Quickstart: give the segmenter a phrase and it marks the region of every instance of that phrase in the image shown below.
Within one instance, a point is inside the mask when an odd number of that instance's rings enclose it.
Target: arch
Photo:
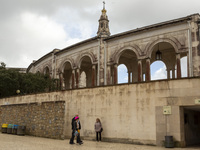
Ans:
[[[50,69],[49,65],[45,65],[45,67],[43,69],[43,74],[45,74],[46,76],[46,74],[50,75],[51,69],[50,71],[51,67]]]
[[[70,61],[65,61],[64,65],[63,63],[63,67],[62,70],[63,68],[62,72],[63,74],[62,75],[64,84],[64,88],[66,89],[70,89],[73,88],[74,84],[74,81],[73,77],[74,79],[72,68],[72,63],[71,65]]]
[[[85,52],[87,53],[83,53],[77,58],[76,63],[77,67],[80,68],[82,61],[85,57],[89,57],[91,61],[92,64],[95,64],[96,60],[96,58],[94,54],[90,52]]]
[[[150,58],[151,58],[151,55],[153,51],[154,46],[159,43],[164,42],[171,44],[175,50],[175,51],[177,54],[180,48],[181,48],[181,44],[180,43],[176,38],[172,37],[171,39],[169,38],[160,38],[148,44],[147,45],[145,48],[146,56]]]
[[[121,55],[124,51],[129,50],[133,51],[136,55],[137,59],[139,58],[139,54],[140,56],[142,52],[140,48],[136,45],[132,46],[128,46],[124,47],[119,50],[114,54],[113,59],[114,63],[117,64],[119,63],[119,59]]]
[[[150,71],[151,69],[151,80],[158,80],[167,79],[167,68],[166,64],[162,61],[155,61],[151,64],[150,69],[151,67]]]
[[[66,60],[62,62],[59,68],[59,70],[63,73],[64,72],[65,64],[68,63],[70,64],[72,69],[73,69],[74,63],[75,62],[71,59],[67,58],[68,59],[64,59]]]
[[[128,83],[128,69],[126,65],[124,64],[120,64],[117,69],[118,69],[118,84],[124,83]]]

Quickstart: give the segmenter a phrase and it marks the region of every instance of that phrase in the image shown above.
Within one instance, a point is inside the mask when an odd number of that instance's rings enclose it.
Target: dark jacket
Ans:
[[[75,117],[73,117],[72,120],[71,124],[72,126],[72,131],[74,129],[74,125]]]
[[[78,124],[79,122],[79,127],[78,129],[77,124],[74,118],[74,122],[72,118],[73,123],[72,121],[72,130],[78,130],[79,129],[80,131],[81,128],[81,124],[79,120]]]

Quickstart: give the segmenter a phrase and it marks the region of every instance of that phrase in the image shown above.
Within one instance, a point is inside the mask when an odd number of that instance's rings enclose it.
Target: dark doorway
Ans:
[[[200,147],[200,106],[191,106],[189,107],[184,107],[184,127],[185,137],[186,147]]]

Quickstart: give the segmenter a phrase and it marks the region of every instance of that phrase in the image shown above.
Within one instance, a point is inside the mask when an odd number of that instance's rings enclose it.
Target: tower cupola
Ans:
[[[109,21],[107,16],[106,13],[107,12],[105,8],[105,2],[103,2],[103,6],[102,13],[99,20],[99,25],[97,35],[101,37],[106,37],[110,36],[109,25]]]

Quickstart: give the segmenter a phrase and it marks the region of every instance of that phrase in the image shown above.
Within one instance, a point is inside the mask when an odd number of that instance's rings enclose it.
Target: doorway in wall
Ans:
[[[184,131],[186,147],[199,147],[200,149],[200,106],[187,106],[189,107],[184,107]]]

